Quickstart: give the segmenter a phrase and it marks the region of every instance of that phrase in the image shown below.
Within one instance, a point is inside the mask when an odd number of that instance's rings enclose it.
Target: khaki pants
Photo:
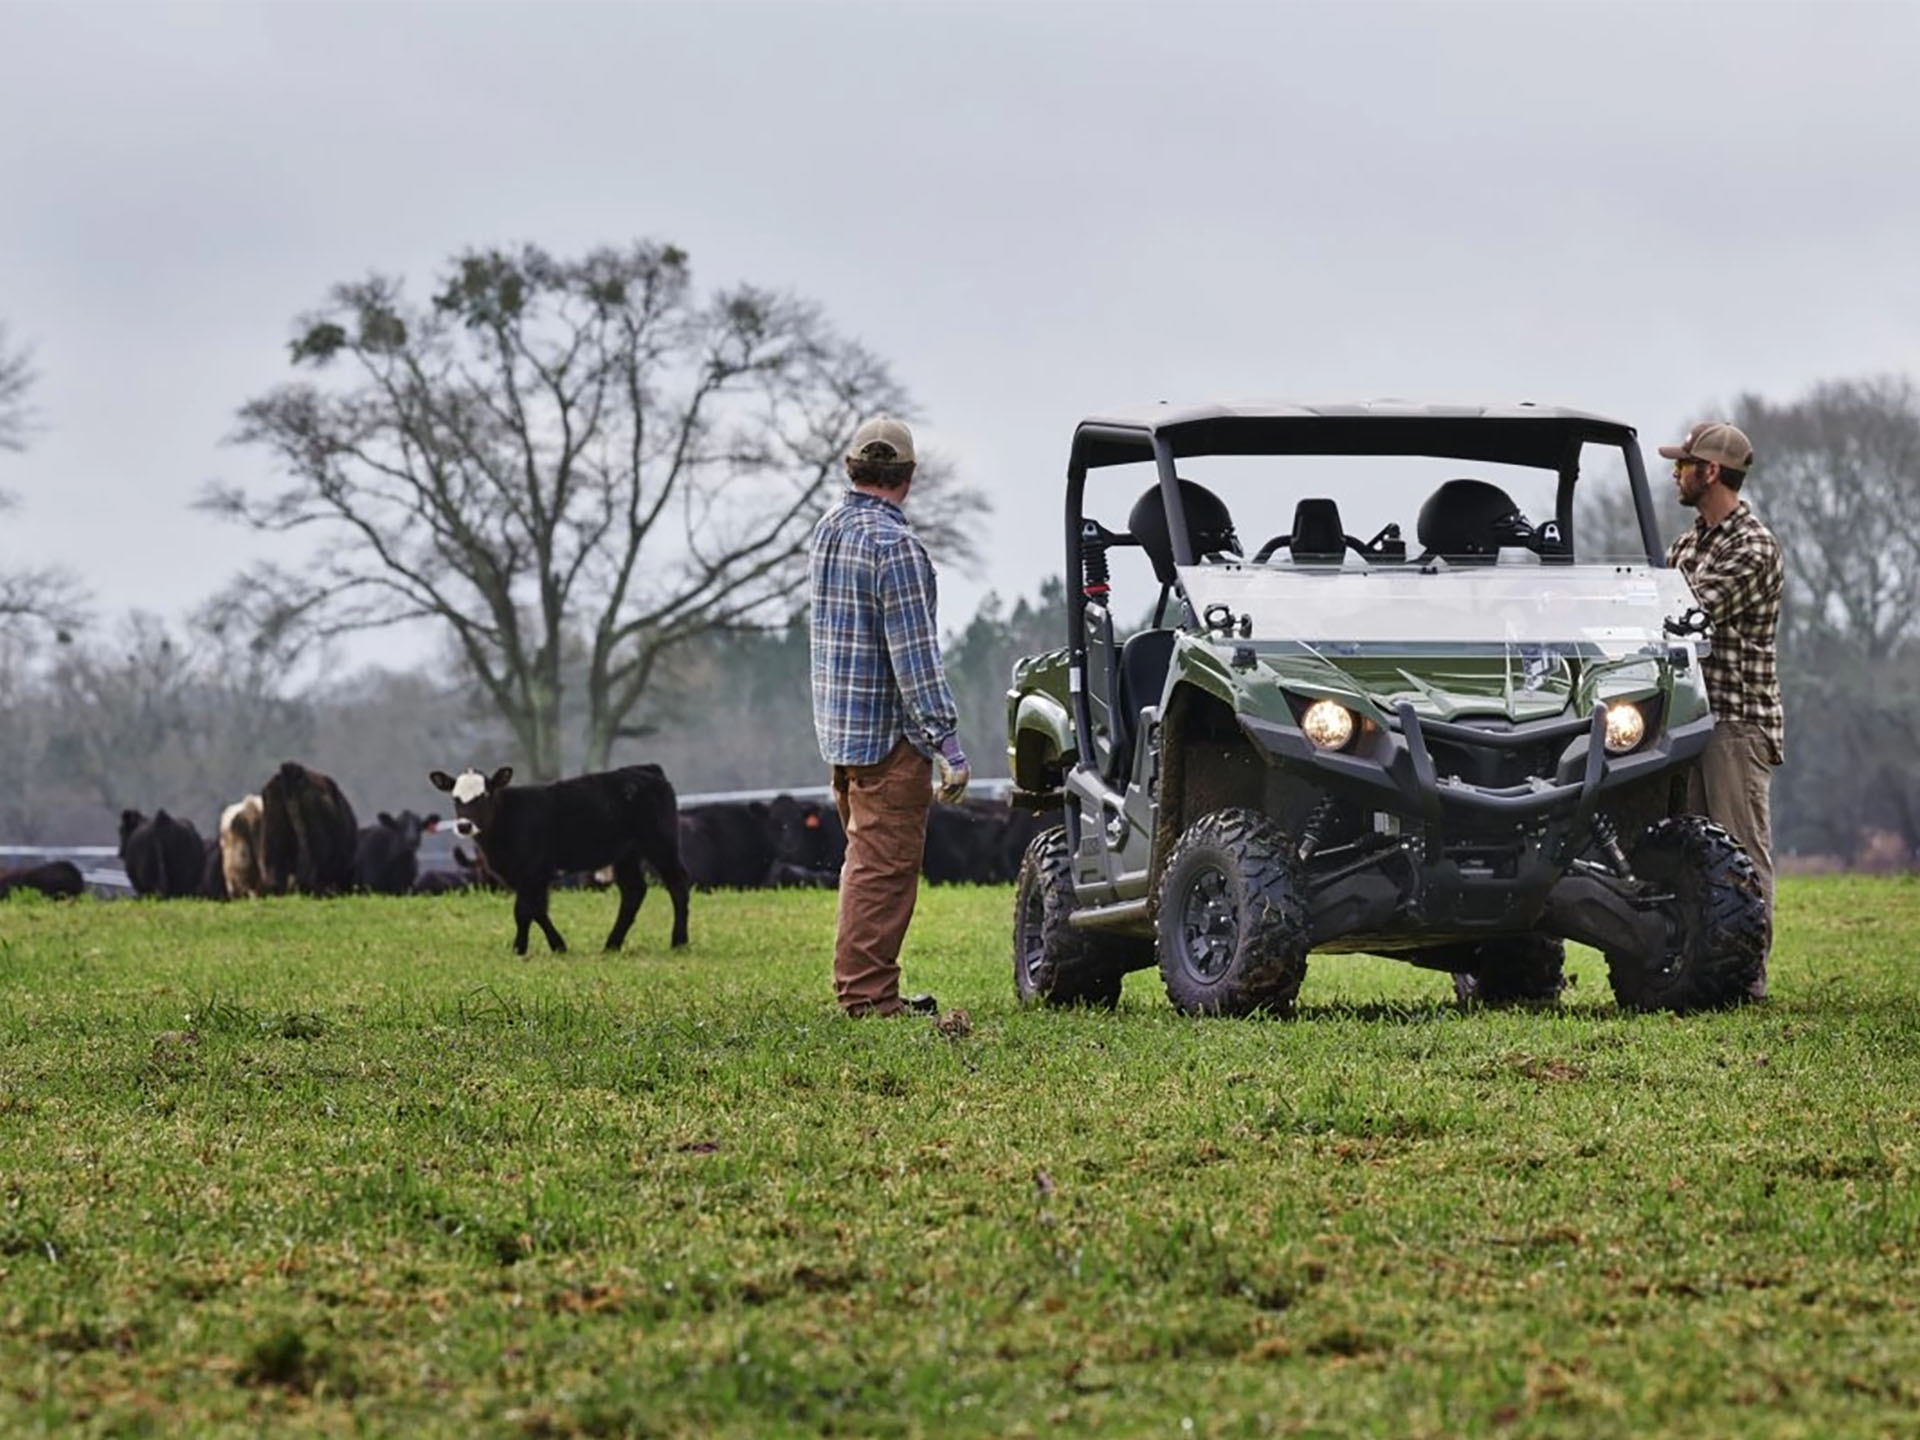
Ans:
[[[831,783],[847,843],[840,879],[834,961],[834,982],[837,1001],[850,1015],[900,1013],[899,952],[915,908],[932,793],[932,761],[903,738],[882,761],[866,766],[834,766]]]
[[[1750,722],[1725,721],[1718,723],[1697,769],[1689,777],[1687,802],[1689,811],[1704,814],[1727,830],[1746,851],[1756,867],[1771,917],[1774,893],[1770,822],[1770,787],[1773,769],[1763,728]],[[1765,995],[1765,966],[1752,992],[1758,996]]]

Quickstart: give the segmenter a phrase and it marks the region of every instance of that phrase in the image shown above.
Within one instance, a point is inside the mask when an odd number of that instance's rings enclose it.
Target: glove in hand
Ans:
[[[940,780],[936,787],[936,799],[942,803],[957,804],[964,799],[970,779],[970,765],[955,736],[949,736],[942,743],[934,758]]]

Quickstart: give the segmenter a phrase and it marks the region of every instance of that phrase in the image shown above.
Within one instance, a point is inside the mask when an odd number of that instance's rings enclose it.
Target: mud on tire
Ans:
[[[1635,877],[1672,897],[1663,905],[1669,936],[1663,955],[1606,953],[1612,991],[1622,1008],[1687,1012],[1741,1002],[1764,963],[1770,937],[1770,923],[1761,882],[1750,858],[1723,828],[1696,814],[1666,817],[1648,826],[1629,857]]]
[[[1182,1013],[1239,1016],[1262,1010],[1285,1014],[1291,1009],[1305,975],[1310,933],[1305,883],[1287,836],[1272,819],[1251,810],[1229,809],[1203,816],[1186,829],[1169,856],[1158,890],[1157,930],[1160,967],[1170,1001]]]
[[[1013,935],[1013,971],[1016,994],[1023,1004],[1112,1006],[1119,1000],[1124,973],[1152,962],[1144,942],[1074,929],[1069,921],[1074,905],[1070,854],[1064,827],[1056,826],[1035,835],[1023,858],[1016,883]]]
[[[1451,971],[1456,997],[1463,1004],[1504,1005],[1551,1004],[1557,1001],[1565,987],[1565,945],[1558,937],[1528,934],[1436,947],[1424,953]]]

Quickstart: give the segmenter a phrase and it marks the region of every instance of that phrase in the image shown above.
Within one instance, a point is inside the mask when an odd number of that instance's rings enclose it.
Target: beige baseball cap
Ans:
[[[879,415],[865,421],[859,426],[848,448],[846,458],[850,460],[867,460],[889,463],[912,463],[915,459],[912,432],[904,422],[887,415]]]
[[[1658,452],[1662,457],[1672,460],[1700,460],[1718,463],[1727,468],[1744,472],[1752,468],[1754,461],[1753,449],[1745,433],[1730,423],[1722,421],[1705,421],[1693,426],[1679,446],[1660,446]]]

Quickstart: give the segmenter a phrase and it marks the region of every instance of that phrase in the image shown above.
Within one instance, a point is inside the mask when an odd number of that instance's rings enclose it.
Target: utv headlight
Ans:
[[[1349,744],[1355,732],[1355,721],[1353,713],[1343,705],[1330,699],[1322,698],[1308,706],[1301,719],[1301,729],[1315,747],[1326,750],[1342,750]]]
[[[1606,707],[1604,747],[1609,753],[1620,754],[1633,750],[1644,739],[1646,731],[1645,718],[1639,706],[1632,701],[1614,701]]]

